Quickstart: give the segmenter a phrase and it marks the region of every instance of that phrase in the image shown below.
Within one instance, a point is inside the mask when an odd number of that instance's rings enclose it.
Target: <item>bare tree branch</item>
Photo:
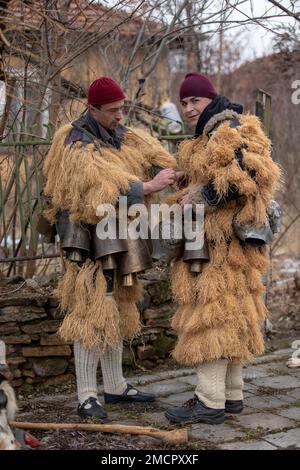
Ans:
[[[285,7],[277,1],[275,0],[268,0],[268,2],[272,4],[284,12],[289,16],[294,18],[296,21],[300,22],[300,11],[299,13],[295,13]]]

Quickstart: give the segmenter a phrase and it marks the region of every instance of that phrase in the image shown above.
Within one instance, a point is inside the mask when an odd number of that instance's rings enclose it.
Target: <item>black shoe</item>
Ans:
[[[228,413],[234,414],[238,414],[242,412],[243,410],[243,400],[226,400],[225,405],[225,411]]]
[[[170,408],[166,411],[165,415],[168,420],[174,423],[196,423],[201,422],[211,424],[219,424],[223,423],[225,416],[225,409],[215,409],[209,408],[203,403],[199,399],[196,395],[192,399],[188,400],[182,407],[176,407]]]
[[[136,388],[129,384],[128,383],[126,390],[120,395],[111,394],[107,393],[104,393],[104,400],[106,404],[108,404],[120,402],[152,402],[155,400],[155,396],[153,394],[141,392],[136,389]],[[131,390],[135,390],[137,393],[133,395],[127,393]]]
[[[83,418],[95,417],[96,418],[107,418],[107,414],[99,402],[97,398],[93,397],[89,397],[88,399],[83,402],[83,403],[78,405],[77,412],[80,417]]]

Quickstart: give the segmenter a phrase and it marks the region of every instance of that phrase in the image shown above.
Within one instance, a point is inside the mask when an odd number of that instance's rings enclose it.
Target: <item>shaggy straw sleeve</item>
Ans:
[[[162,168],[171,168],[175,169],[177,167],[177,163],[174,157],[168,153],[156,138],[152,137],[149,133],[142,129],[137,128],[131,129],[125,134],[124,144],[135,147],[140,154],[147,161],[148,165],[154,165],[159,166]]]

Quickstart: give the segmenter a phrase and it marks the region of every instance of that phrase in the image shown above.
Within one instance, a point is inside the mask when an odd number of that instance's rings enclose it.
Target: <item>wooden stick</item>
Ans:
[[[31,430],[33,429],[52,430],[57,430],[61,429],[68,430],[75,430],[110,433],[121,433],[128,434],[145,435],[160,439],[169,444],[177,444],[186,443],[188,439],[187,429],[182,428],[177,430],[167,431],[161,430],[151,427],[115,424],[101,424],[79,423],[39,423],[19,422],[13,421],[9,423],[12,427]]]

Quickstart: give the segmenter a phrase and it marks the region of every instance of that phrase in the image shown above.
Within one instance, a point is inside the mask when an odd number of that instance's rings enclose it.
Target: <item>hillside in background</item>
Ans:
[[[296,105],[292,103],[292,94],[295,90],[292,87],[292,83],[296,80],[300,80],[300,52],[289,54],[274,54],[244,65],[223,79],[223,86],[222,93],[234,100],[241,102],[249,112],[255,112],[255,101],[258,87],[264,90],[272,96],[272,114],[271,137],[274,148],[274,158],[283,165],[286,175],[286,181],[287,187],[290,191],[290,195],[296,191],[298,195],[300,176],[299,169],[300,165],[299,152],[299,137],[300,105]]]
[[[273,158],[280,163],[284,171],[284,186],[280,196],[284,206],[284,216],[285,225],[291,223],[295,218],[300,217],[300,206],[299,202],[300,190],[300,153],[299,140],[300,106],[292,103],[292,95],[295,90],[292,85],[295,80],[300,80],[300,52],[282,53],[270,55],[245,64],[234,72],[224,77],[222,93],[234,100],[242,103],[248,111],[255,112],[255,104],[257,89],[260,88],[272,95],[272,112],[271,137],[273,144]],[[298,233],[300,229],[299,218],[293,224],[283,244],[299,254],[300,246]]]

